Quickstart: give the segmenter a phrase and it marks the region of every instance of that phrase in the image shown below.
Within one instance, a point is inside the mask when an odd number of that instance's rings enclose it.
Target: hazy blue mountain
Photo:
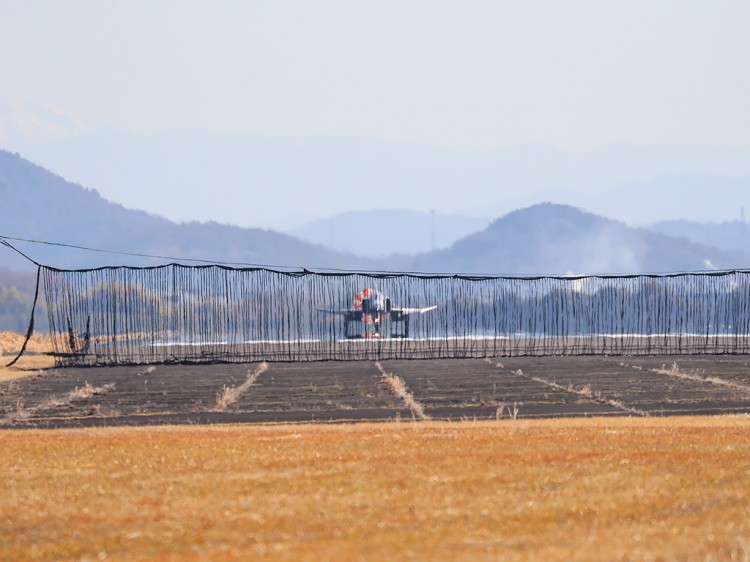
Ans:
[[[155,261],[140,257],[80,251],[52,246],[11,242],[36,260],[49,265],[65,268],[80,268],[117,264],[137,265],[169,262],[172,255],[180,258],[295,267],[305,266],[355,268],[370,265],[367,261],[307,243],[288,235],[268,230],[238,227],[213,223],[176,223],[146,212],[129,209],[104,199],[94,190],[70,183],[14,154],[0,150],[0,199],[3,219],[0,235],[57,242],[116,251],[166,256]],[[29,264],[9,249],[0,246],[0,265],[16,270],[29,269]]]
[[[630,226],[647,226],[659,221],[684,219],[701,221],[716,220],[727,220],[739,217],[744,206],[750,208],[750,175],[731,177],[709,174],[691,173],[662,175],[642,180],[626,182],[611,188],[594,191],[584,197],[568,198],[575,205],[596,213],[625,220]],[[547,200],[563,201],[556,198],[552,199]]]
[[[719,223],[704,223],[685,220],[662,221],[649,226],[652,230],[676,237],[682,237],[695,242],[716,247],[728,251],[737,251],[750,254],[750,224],[742,219]],[[750,262],[745,265],[750,266]]]
[[[234,135],[188,130],[139,137],[115,130],[103,130],[62,140],[19,147],[28,158],[82,185],[96,188],[105,198],[177,221],[187,218],[285,231],[321,218],[358,209],[390,208],[495,217],[543,201],[570,204],[638,226],[665,219],[722,220],[736,217],[740,207],[750,207],[750,151],[711,147],[648,147],[614,144],[587,151],[570,152],[543,145],[525,145],[484,152],[464,152],[417,144],[370,139],[329,136],[298,137],[251,134]]]
[[[27,329],[34,300],[34,291],[36,283],[36,273],[19,272],[13,271],[0,266],[0,331],[13,331],[24,334]],[[35,326],[41,330],[46,330],[48,325],[44,309],[45,303],[41,297],[36,309],[40,313],[36,315]],[[4,359],[0,357],[0,365]]]
[[[391,210],[352,211],[309,223],[299,228],[293,229],[288,233],[310,242],[324,245],[329,248],[367,257],[382,257],[394,254],[417,254],[448,247],[457,240],[467,235],[484,229],[490,222],[489,218],[473,217],[451,214],[434,213],[391,209]]]
[[[483,231],[466,237],[447,249],[417,256],[413,266],[415,270],[478,273],[536,274],[662,272],[742,267],[750,263],[747,253],[729,252],[639,228],[631,228],[621,222],[598,216],[570,206],[545,203],[512,212],[494,221]]]
[[[128,209],[103,199],[96,191],[70,183],[16,155],[0,151],[0,200],[4,219],[0,235],[55,241],[126,252],[166,256],[157,260],[129,256],[87,252],[15,242],[19,248],[43,263],[64,268],[122,264],[147,264],[164,263],[173,257],[282,266],[320,268],[408,270],[526,274],[565,273],[649,272],[744,267],[750,263],[745,253],[725,251],[644,229],[631,228],[623,223],[592,214],[567,205],[541,204],[511,212],[496,220],[483,230],[468,235],[446,248],[413,256],[404,254],[372,259],[334,251],[278,232],[210,223],[176,223],[149,213]],[[345,233],[363,244],[365,257],[382,254],[378,239],[364,238],[364,231],[383,232],[382,215],[374,213],[370,222],[365,217],[361,233]],[[31,269],[23,259],[6,248],[0,248],[0,265],[15,270]],[[405,237],[401,247],[405,253],[412,238],[430,239],[430,229],[415,223],[413,231],[395,235]],[[389,211],[399,218],[412,215]]]
[[[36,277],[35,272],[24,272],[14,271],[5,267],[0,267],[0,284],[6,288],[17,287],[21,292],[31,294],[33,293]],[[5,248],[0,249],[5,252]]]

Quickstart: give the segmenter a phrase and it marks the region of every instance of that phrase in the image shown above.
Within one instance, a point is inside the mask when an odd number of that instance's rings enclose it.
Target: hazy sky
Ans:
[[[0,145],[13,150],[108,130],[137,135],[154,135],[187,130],[237,134],[255,133],[297,137],[329,135],[418,144],[465,152],[488,151],[539,143],[570,152],[592,151],[615,142],[645,147],[707,146],[750,151],[750,2],[706,0],[558,1],[304,1],[68,0],[64,1],[0,0]],[[103,185],[90,185],[114,197]]]

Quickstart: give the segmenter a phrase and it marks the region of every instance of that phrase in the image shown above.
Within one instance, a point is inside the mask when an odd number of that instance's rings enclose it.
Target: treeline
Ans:
[[[25,333],[28,327],[31,312],[34,298],[34,294],[19,290],[16,286],[5,286],[0,283],[0,331],[13,331],[19,333]],[[35,331],[48,331],[48,324],[44,299],[39,299],[35,316]]]

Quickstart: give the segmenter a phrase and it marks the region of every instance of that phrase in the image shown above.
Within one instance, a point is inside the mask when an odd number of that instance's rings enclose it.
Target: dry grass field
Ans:
[[[428,421],[433,413],[471,395],[478,380],[501,377],[495,386],[507,394],[521,381],[519,398],[532,403],[536,396],[588,411],[603,406],[593,399],[594,390],[642,408],[652,403],[640,394],[654,393],[655,409],[684,403],[697,411],[728,408],[729,399],[746,406],[747,371],[742,358],[728,362],[712,358],[681,358],[681,367],[653,369],[652,359],[632,359],[591,365],[583,361],[508,360],[502,369],[481,361],[472,379],[449,363],[364,365],[351,377],[359,386],[383,377],[387,385],[367,387],[399,397],[421,421],[347,424],[279,424],[0,430],[0,560],[702,560],[750,560],[750,416],[565,418],[450,422]],[[305,394],[316,398],[329,378],[343,397],[349,384],[346,372],[327,374],[308,367],[260,365],[230,384],[211,370],[171,373],[170,369],[86,371],[83,376],[112,391],[78,401],[113,399],[121,409],[131,397],[138,405],[155,396],[134,394],[130,378],[157,384],[160,375],[190,384],[210,399],[213,410],[251,409],[292,392],[283,385],[312,369],[317,377]],[[27,378],[52,365],[48,342],[37,335],[16,367],[4,368],[23,340],[18,334],[1,333],[0,338],[0,381],[12,400],[33,398],[38,385],[38,400],[48,400],[51,388],[84,390],[72,371]],[[194,403],[194,395],[162,385],[156,396],[166,404]],[[577,394],[572,405],[555,394],[557,387]],[[77,411],[63,409],[48,416],[75,416]],[[375,392],[362,405],[386,400]],[[430,406],[426,413],[412,394]],[[524,402],[521,415],[534,406]],[[25,384],[33,394],[19,393]],[[108,423],[122,423],[116,415]]]
[[[689,418],[617,418],[467,422],[400,422],[329,425],[321,424],[41,430],[0,431],[0,560],[570,560],[750,560],[750,418],[743,416]]]
[[[35,374],[37,370],[52,367],[54,363],[54,357],[44,354],[52,351],[52,345],[49,337],[41,334],[34,334],[27,345],[27,351],[13,367],[5,367],[9,362],[13,360],[20,350],[26,336],[17,333],[4,331],[0,333],[0,382],[22,378]]]

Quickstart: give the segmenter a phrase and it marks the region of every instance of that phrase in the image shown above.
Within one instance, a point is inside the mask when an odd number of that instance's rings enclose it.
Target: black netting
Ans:
[[[69,271],[41,266],[53,345],[61,364],[114,364],[133,363],[347,360],[399,358],[451,358],[529,355],[747,353],[750,330],[750,271],[657,275],[561,277],[485,277],[402,274],[289,272],[264,269],[237,269],[221,266],[186,266],[173,264],[154,268],[117,267]]]

